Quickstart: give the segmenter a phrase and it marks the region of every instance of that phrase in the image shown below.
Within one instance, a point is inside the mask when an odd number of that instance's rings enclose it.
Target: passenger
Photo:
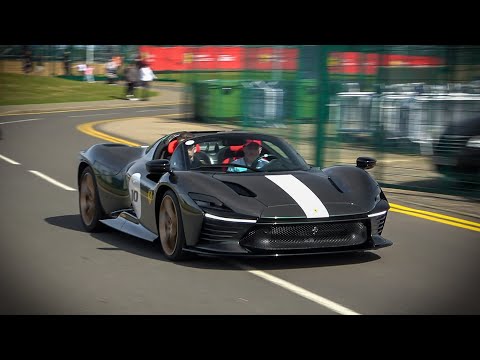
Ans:
[[[191,143],[186,143],[187,150],[190,162],[190,167],[193,168],[197,168],[199,167],[204,163],[196,156],[197,146],[192,139]],[[184,131],[179,134],[179,136],[173,141],[177,141],[176,142],[175,148],[183,142],[187,142],[189,140],[193,138],[193,134],[189,132],[185,131]]]
[[[193,140],[188,141],[188,139],[185,144],[186,145],[189,158],[190,162],[190,168],[197,168],[205,164],[201,161],[198,157],[196,153],[197,151],[197,146]]]

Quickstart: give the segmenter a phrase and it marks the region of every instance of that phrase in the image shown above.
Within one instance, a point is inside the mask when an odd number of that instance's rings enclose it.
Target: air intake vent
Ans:
[[[342,223],[323,223],[303,224],[293,225],[289,224],[285,225],[278,224],[269,226],[265,225],[257,225],[244,236],[240,242],[241,245],[249,248],[269,251],[274,250],[288,250],[337,248],[360,245],[367,241],[368,235],[368,230],[366,225],[362,222],[346,222]]]
[[[243,196],[250,197],[256,197],[256,194],[244,187],[238,184],[229,182],[223,182],[224,184],[228,186],[238,194]]]

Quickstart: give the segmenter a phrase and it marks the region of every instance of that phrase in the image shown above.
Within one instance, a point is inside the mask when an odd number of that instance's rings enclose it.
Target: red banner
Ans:
[[[335,53],[330,53],[328,60],[329,73],[348,74],[362,74],[373,75],[377,73],[378,66],[389,67],[407,67],[430,66],[436,66],[443,65],[443,61],[441,58],[430,56],[420,56],[393,54],[385,54],[383,55],[371,53],[347,52],[339,52]]]
[[[139,49],[143,59],[148,62],[154,71],[173,71],[198,70],[296,70],[297,64],[298,50],[289,48],[251,48],[247,49],[242,46],[198,46],[190,47],[182,46],[168,47],[146,46],[140,46]]]
[[[148,46],[140,46],[139,50],[143,59],[148,62],[154,71],[219,70],[263,70],[267,71],[282,70],[297,70],[299,53],[297,48],[271,47],[247,48],[243,46],[174,46],[170,47]],[[328,62],[329,73],[348,74],[362,74],[373,75],[377,73],[378,66],[393,67],[439,66],[444,64],[441,58],[430,56],[420,56],[393,54],[386,54],[382,55],[373,53],[345,52],[329,53]]]

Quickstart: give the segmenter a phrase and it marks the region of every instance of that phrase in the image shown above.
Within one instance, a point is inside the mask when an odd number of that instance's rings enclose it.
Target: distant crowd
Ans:
[[[150,66],[150,57],[137,54],[133,61],[124,64],[121,56],[112,56],[104,65],[103,73],[106,78],[106,83],[110,85],[117,85],[122,76],[125,83],[125,99],[132,100],[148,100],[149,95],[150,84],[156,77]],[[40,71],[44,69],[43,57],[38,57],[36,66],[34,67],[32,52],[28,46],[25,46],[23,50],[23,61],[22,66],[24,74],[28,74],[34,71]],[[76,65],[76,70],[83,78],[85,82],[91,83],[95,83],[95,68],[93,63],[85,62]],[[64,75],[68,76],[72,75],[72,64],[69,51],[65,50],[63,56]]]

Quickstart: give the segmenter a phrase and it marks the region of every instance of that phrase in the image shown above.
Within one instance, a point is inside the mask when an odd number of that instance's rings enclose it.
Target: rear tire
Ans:
[[[183,260],[189,257],[185,252],[184,249],[186,241],[183,227],[183,223],[178,200],[175,194],[172,190],[168,190],[164,195],[161,202],[158,217],[158,225],[159,243],[166,258],[171,261],[178,261]]]
[[[105,225],[99,221],[104,218],[105,214],[100,203],[97,185],[94,173],[91,167],[87,166],[83,171],[80,177],[79,184],[79,205],[81,221],[85,229],[89,232],[97,232],[105,230]]]

